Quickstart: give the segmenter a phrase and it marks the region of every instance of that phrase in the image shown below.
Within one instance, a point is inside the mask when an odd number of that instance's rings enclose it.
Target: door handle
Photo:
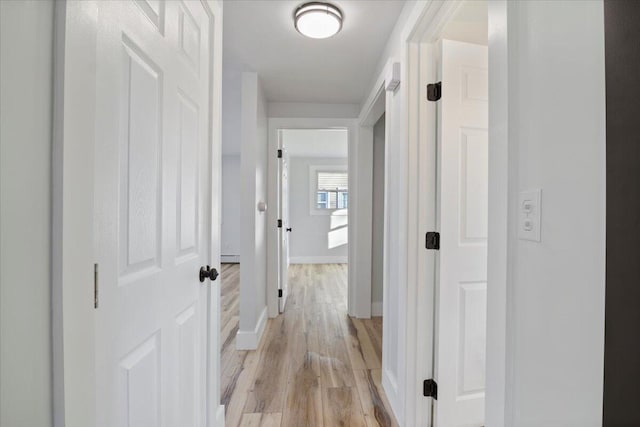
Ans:
[[[286,228],[286,232],[291,232],[292,230],[292,228]]]
[[[212,281],[216,280],[219,274],[215,268],[211,269],[210,266],[207,265],[205,270],[205,267],[201,267],[199,273],[199,279],[201,283],[205,281],[206,278],[208,278]]]

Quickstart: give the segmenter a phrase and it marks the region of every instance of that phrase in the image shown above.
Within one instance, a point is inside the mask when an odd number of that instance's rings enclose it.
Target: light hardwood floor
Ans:
[[[284,315],[269,320],[259,347],[256,351],[235,351],[235,337],[238,327],[239,285],[239,264],[223,264],[221,273],[222,283],[222,402],[226,407],[226,427],[246,426],[267,427],[276,426],[305,427],[309,426],[348,427],[396,426],[381,385],[382,318],[367,320],[351,319],[347,314],[347,265],[291,265],[289,278],[290,294]]]

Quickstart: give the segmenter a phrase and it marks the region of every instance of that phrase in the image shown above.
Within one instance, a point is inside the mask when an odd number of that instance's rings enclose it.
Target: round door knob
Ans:
[[[211,269],[207,264],[206,269],[205,267],[201,267],[199,273],[199,279],[201,283],[205,281],[206,278],[208,278],[212,281],[216,280],[218,276],[218,272],[215,268]]]

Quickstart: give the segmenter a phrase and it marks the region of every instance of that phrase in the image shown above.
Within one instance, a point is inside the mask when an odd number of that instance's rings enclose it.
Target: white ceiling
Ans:
[[[292,16],[295,8],[301,4],[301,0],[225,0],[224,5],[224,32],[223,36],[225,72],[232,70],[252,70],[259,74],[267,100],[273,102],[353,103],[360,104],[367,94],[377,64],[390,34],[405,2],[404,0],[336,0],[331,2],[343,10],[344,20],[342,31],[332,38],[321,40],[307,39],[294,29]]]
[[[344,158],[348,157],[348,131],[345,129],[286,129],[282,131],[282,140],[285,148],[290,157],[340,158]]]

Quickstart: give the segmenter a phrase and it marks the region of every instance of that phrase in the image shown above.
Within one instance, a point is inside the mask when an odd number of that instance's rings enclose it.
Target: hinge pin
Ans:
[[[98,291],[99,293],[98,282],[98,275],[99,277],[98,269],[98,265],[96,262],[94,265],[94,308],[97,309],[99,305],[99,296]]]

